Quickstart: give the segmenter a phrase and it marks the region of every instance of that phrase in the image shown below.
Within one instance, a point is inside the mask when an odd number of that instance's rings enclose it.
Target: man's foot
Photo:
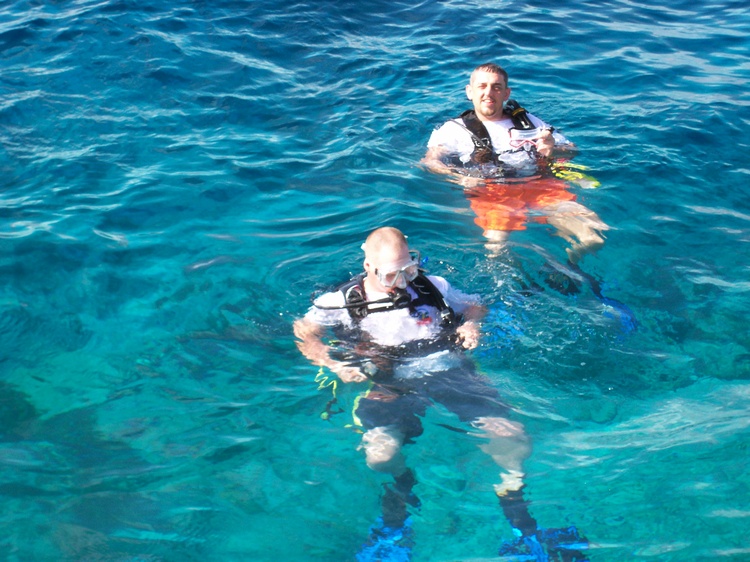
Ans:
[[[580,281],[560,270],[549,265],[545,265],[542,269],[541,273],[544,275],[546,284],[552,289],[561,294],[567,296],[580,293]]]

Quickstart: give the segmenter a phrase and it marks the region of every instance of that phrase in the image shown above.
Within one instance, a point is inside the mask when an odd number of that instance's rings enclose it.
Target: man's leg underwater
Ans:
[[[413,494],[412,489],[416,482],[413,472],[406,467],[405,461],[402,451],[404,436],[397,428],[387,426],[374,428],[365,432],[362,439],[362,447],[365,451],[368,466],[375,471],[393,475],[395,482],[391,485],[386,485],[382,500],[384,524],[389,527],[400,527],[408,517],[407,506],[419,507],[420,503],[417,497]]]
[[[491,257],[499,256],[506,250],[507,242],[511,232],[518,230],[524,230],[527,218],[527,206],[522,197],[522,188],[516,185],[492,182],[488,182],[485,186],[466,191],[472,210],[476,213],[475,223],[483,230],[483,234],[487,241],[485,246]]]
[[[399,561],[411,560],[412,534],[407,506],[419,507],[419,501],[412,492],[412,488],[416,483],[413,473],[406,466],[401,450],[405,437],[403,433],[391,426],[373,428],[366,431],[362,439],[362,447],[365,451],[368,466],[373,470],[394,475],[394,483],[385,485],[385,491],[382,497],[382,515],[370,529],[369,537],[356,556],[357,562],[371,562],[388,560]]]
[[[365,451],[367,465],[375,471],[397,475],[403,473],[406,469],[404,457],[401,451],[404,439],[404,434],[394,427],[380,426],[366,431],[362,438],[362,447]]]
[[[604,238],[601,233],[611,228],[599,218],[595,213],[579,203],[572,201],[564,201],[543,208],[548,223],[557,229],[557,234],[569,242],[572,246],[566,250],[569,260],[574,264],[578,263],[585,254],[597,252],[604,244]]]
[[[536,532],[536,522],[528,512],[528,503],[523,500],[524,477],[523,464],[530,454],[531,450],[530,439],[524,431],[522,424],[499,417],[479,417],[471,425],[481,431],[488,441],[479,447],[491,456],[497,465],[504,469],[500,475],[501,481],[494,487],[504,513],[512,527],[523,532]]]
[[[482,430],[489,441],[481,446],[505,472],[501,473],[501,482],[494,487],[504,514],[512,528],[516,538],[515,542],[503,544],[500,551],[501,556],[535,556],[537,560],[562,560],[566,562],[585,562],[588,558],[580,551],[588,548],[588,541],[580,535],[575,527],[560,529],[547,529],[539,528],[537,522],[529,513],[529,502],[523,497],[524,483],[523,462],[529,455],[531,450],[530,441],[521,424],[498,417],[482,417],[475,420],[472,425],[478,429]]]

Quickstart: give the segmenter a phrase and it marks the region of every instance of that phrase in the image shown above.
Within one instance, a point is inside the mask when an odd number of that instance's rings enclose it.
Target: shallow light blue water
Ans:
[[[428,258],[430,269],[477,293],[493,308],[474,359],[513,405],[535,442],[526,484],[533,514],[545,528],[574,524],[592,541],[591,560],[745,560],[748,556],[750,366],[748,301],[750,66],[750,13],[744,1],[680,2],[349,2],[149,2],[4,2],[0,8],[0,336],[0,490],[5,508],[0,518],[0,553],[7,560],[352,560],[379,511],[383,477],[368,470],[345,414],[324,422],[319,416],[330,396],[295,347],[290,324],[309,307],[309,295],[360,270],[359,245],[369,231],[384,224],[399,226]],[[549,290],[528,299],[518,297],[521,272],[538,280],[545,262],[563,263],[565,243],[539,223],[513,237],[514,263],[489,259],[462,190],[418,167],[432,128],[466,108],[462,89],[473,66],[495,60],[509,69],[515,98],[562,130],[582,150],[575,162],[587,165],[602,187],[577,194],[611,226],[604,250],[584,261],[584,269],[601,280],[606,295],[629,305],[640,322],[636,333],[624,335],[617,315],[586,290],[569,298]],[[492,493],[498,470],[471,437],[440,428],[457,421],[436,407],[425,418],[426,433],[408,451],[423,507],[414,517],[414,560],[491,560],[510,532]],[[341,388],[339,402],[350,407],[359,390]]]

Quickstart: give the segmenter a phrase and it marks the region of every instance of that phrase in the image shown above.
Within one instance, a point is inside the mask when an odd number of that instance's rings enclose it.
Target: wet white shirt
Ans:
[[[394,309],[381,312],[371,312],[379,305],[371,305],[369,314],[359,322],[359,326],[369,337],[375,343],[386,346],[397,346],[414,340],[427,340],[436,338],[441,332],[439,312],[436,307],[429,305],[418,306],[413,316],[408,308]],[[448,281],[439,276],[427,276],[444,297],[446,301],[456,314],[462,314],[469,306],[481,304],[479,296],[466,294],[452,287]],[[343,325],[349,327],[353,326],[353,321],[347,309],[321,309],[314,306],[306,313],[306,318],[320,325],[327,326]],[[332,307],[345,305],[345,298],[341,290],[323,294],[314,301],[316,305]],[[367,293],[367,300],[372,301],[387,297],[387,293]],[[409,286],[407,290],[412,298],[416,299],[418,294]],[[380,306],[388,307],[387,303]]]
[[[537,172],[537,157],[530,151],[534,144],[532,140],[519,138],[519,131],[514,129],[512,120],[508,118],[498,121],[483,121],[491,140],[494,151],[502,163],[515,170],[521,175],[530,175]],[[433,132],[428,142],[428,148],[439,148],[452,156],[457,156],[463,163],[468,163],[475,148],[471,134],[465,127],[461,119],[457,118],[447,122]],[[527,113],[528,118],[537,129],[551,129],[551,126],[534,115]],[[557,131],[552,132],[557,146],[571,144],[567,138]]]

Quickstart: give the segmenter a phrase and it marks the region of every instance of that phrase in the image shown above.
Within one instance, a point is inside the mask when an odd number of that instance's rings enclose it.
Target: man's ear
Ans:
[[[465,92],[467,97],[467,99],[471,100],[472,99],[472,95],[471,84],[467,84],[465,88]]]

